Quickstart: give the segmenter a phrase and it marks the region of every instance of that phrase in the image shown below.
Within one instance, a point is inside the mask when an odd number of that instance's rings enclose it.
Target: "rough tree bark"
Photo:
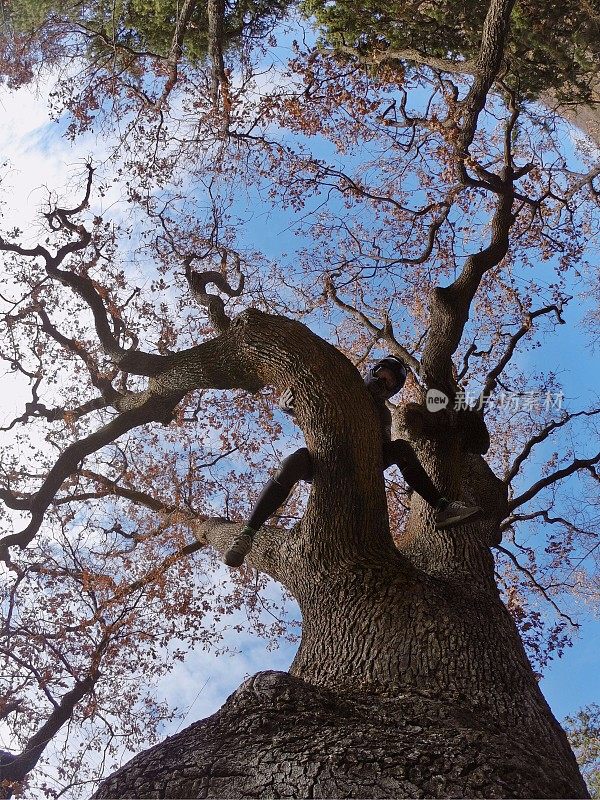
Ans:
[[[428,413],[422,405],[400,407],[395,426],[413,443],[427,471],[445,495],[481,504],[483,517],[450,531],[435,531],[432,510],[414,493],[403,538],[397,547],[390,533],[383,477],[380,426],[372,401],[357,370],[342,354],[298,322],[249,309],[230,322],[220,302],[209,302],[205,280],[189,281],[220,335],[188,350],[164,357],[122,349],[114,339],[102,301],[90,280],[59,268],[65,247],[54,258],[40,246],[32,250],[0,241],[0,247],[24,256],[45,258],[48,275],[72,287],[92,308],[99,339],[108,355],[126,372],[149,377],[147,389],[134,395],[105,399],[120,412],[118,427],[100,431],[60,457],[39,492],[27,501],[3,494],[12,507],[32,511],[29,528],[2,541],[3,549],[30,544],[53,494],[81,457],[134,426],[153,420],[168,422],[181,397],[196,388],[239,388],[254,392],[268,383],[281,391],[293,384],[299,423],[314,462],[314,479],[304,518],[291,533],[267,526],[258,534],[250,564],[284,584],[299,602],[303,621],[303,637],[289,674],[262,673],[243,684],[218,713],[137,757],[103,783],[95,797],[589,797],[567,739],[542,696],[513,621],[498,595],[490,546],[499,541],[502,521],[508,517],[507,483],[494,475],[483,457],[490,442],[482,411]],[[457,390],[452,363],[483,275],[506,256],[513,217],[514,182],[521,174],[512,161],[510,131],[516,116],[507,129],[504,168],[496,175],[481,167],[477,174],[497,198],[488,247],[468,257],[454,283],[431,291],[429,331],[418,368],[423,385],[453,394]],[[497,71],[513,0],[491,0],[471,91],[457,105],[458,134],[452,153],[456,174],[466,185],[473,180],[467,166],[478,118]],[[197,540],[224,551],[239,526],[221,518],[198,523]],[[80,239],[69,246],[71,252],[87,246],[86,231],[71,224],[65,210],[54,212]]]
[[[494,579],[490,543],[498,540],[500,520],[507,514],[506,496],[498,480],[489,480],[481,451],[485,436],[473,436],[473,425],[446,416],[447,426],[420,407],[405,408],[398,421],[417,448],[424,464],[443,491],[469,500],[475,496],[484,509],[483,519],[449,531],[435,532],[431,510],[414,494],[404,541],[398,549],[390,536],[382,474],[380,435],[372,402],[358,374],[340,353],[298,323],[252,311],[231,325],[247,364],[252,364],[260,381],[296,387],[297,415],[315,463],[315,477],[304,518],[291,533],[268,527],[259,533],[250,563],[282,583],[296,596],[303,616],[303,636],[289,674],[263,672],[243,684],[218,713],[135,758],[101,785],[96,798],[155,797],[588,797],[568,742],[542,695],[513,622],[500,599]],[[216,518],[198,526],[197,536],[222,551],[239,526]],[[431,369],[445,356],[440,338],[427,359]],[[440,304],[434,291],[431,305]]]

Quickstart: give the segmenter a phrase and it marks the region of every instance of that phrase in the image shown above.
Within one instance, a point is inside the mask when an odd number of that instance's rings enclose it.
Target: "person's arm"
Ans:
[[[280,409],[285,413],[291,416],[295,416],[295,399],[294,390],[289,386],[282,394],[279,399],[278,404]]]

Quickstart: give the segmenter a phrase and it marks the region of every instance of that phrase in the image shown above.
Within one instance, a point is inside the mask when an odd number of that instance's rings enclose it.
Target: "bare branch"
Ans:
[[[381,327],[377,327],[367,315],[358,309],[342,300],[338,295],[332,278],[328,275],[325,279],[325,284],[327,293],[337,306],[356,318],[364,324],[368,329],[374,333],[377,339],[383,339],[389,346],[391,350],[410,366],[417,375],[420,367],[419,361],[402,346],[395,338],[391,321],[387,315],[386,316]]]
[[[167,362],[165,357],[134,350],[124,350],[115,338],[108,322],[108,316],[103,300],[94,283],[89,277],[77,274],[69,270],[60,269],[60,266],[66,257],[87,248],[92,239],[90,232],[81,224],[76,224],[69,220],[71,216],[80,212],[87,206],[89,200],[93,168],[88,164],[88,177],[84,199],[75,209],[65,209],[58,207],[45,215],[51,230],[56,232],[65,229],[76,235],[76,239],[60,247],[54,256],[45,248],[38,244],[35,248],[25,248],[0,238],[0,250],[11,252],[27,257],[43,257],[47,274],[52,278],[68,286],[85,301],[92,311],[97,334],[105,351],[119,367],[133,374],[151,376],[161,370]]]
[[[501,526],[501,530],[507,530],[515,524],[519,522],[532,520],[540,517],[549,524],[557,524],[567,528],[573,532],[596,538],[599,535],[594,531],[584,529],[561,517],[550,517],[549,513],[550,508],[540,510],[526,514],[512,514],[504,520]]]
[[[593,416],[600,413],[600,409],[589,411],[583,411],[567,413],[559,420],[554,420],[543,428],[527,442],[519,454],[514,460],[510,467],[506,472],[503,479],[508,484],[515,478],[524,462],[528,457],[535,446],[546,440],[551,433],[565,425],[573,419],[582,416]]]
[[[34,768],[46,747],[60,729],[72,716],[75,707],[83,697],[90,693],[99,677],[97,666],[100,658],[98,653],[93,666],[85,677],[81,680],[76,680],[74,687],[63,696],[60,703],[56,704],[46,721],[28,740],[22,753],[13,756],[8,763],[2,764],[2,777],[7,780],[20,781]],[[98,647],[99,652],[106,648],[106,640]]]
[[[73,421],[79,419],[95,410],[99,410],[107,407],[108,403],[103,397],[96,397],[72,409],[68,409],[64,407],[60,407],[49,409],[42,403],[36,402],[30,403],[26,403],[26,411],[19,417],[13,419],[9,425],[4,427],[0,427],[0,431],[10,431],[17,423],[26,423],[32,418],[43,418],[51,422],[67,419]]]
[[[512,511],[530,500],[545,488],[563,479],[600,461],[600,452],[588,459],[574,459],[571,464],[543,478],[534,484],[527,490],[517,497],[512,499],[509,503],[509,511]]]
[[[547,588],[542,586],[536,579],[532,572],[518,561],[515,555],[510,551],[500,545],[496,545],[496,549],[505,554],[511,560],[518,570],[524,573],[528,578],[537,591],[539,591],[561,617],[567,620],[574,628],[578,629],[580,625],[574,621],[571,617],[560,609],[553,599],[549,596]]]
[[[234,254],[235,262],[235,269],[239,277],[238,289],[233,289],[228,282],[224,274],[227,266],[228,251],[223,249],[221,262],[223,273],[211,270],[199,272],[192,269],[191,264],[198,256],[189,256],[184,260],[186,278],[194,296],[198,303],[206,308],[211,323],[215,329],[222,333],[228,330],[232,320],[226,314],[224,301],[217,295],[206,292],[206,288],[209,283],[214,284],[221,291],[231,297],[239,297],[243,293],[245,278],[240,268],[240,259],[238,254]]]
[[[95,482],[106,488],[105,491],[97,496],[103,496],[112,495],[121,497],[160,513],[174,513],[179,511],[178,507],[167,503],[146,493],[136,489],[121,486],[116,482],[101,474],[91,470],[81,469],[78,474]],[[81,498],[71,497],[61,498],[61,503]]]
[[[483,390],[482,395],[484,401],[493,391],[497,384],[497,379],[511,359],[520,340],[529,333],[532,327],[533,320],[538,317],[553,312],[555,313],[559,324],[565,324],[562,314],[563,308],[563,302],[556,304],[549,305],[531,312],[526,313],[524,322],[517,332],[510,337],[506,350],[496,366],[488,372]]]
[[[0,541],[0,550],[3,558],[7,558],[8,548],[12,546],[27,547],[38,531],[42,523],[45,512],[65,479],[76,470],[85,457],[110,443],[135,427],[154,421],[165,423],[171,421],[174,408],[181,400],[183,395],[179,393],[164,397],[158,397],[147,391],[136,396],[137,404],[122,413],[109,423],[90,435],[70,445],[59,457],[45,479],[40,489],[30,499],[27,510],[31,512],[32,518],[28,526],[21,532],[7,536]],[[134,398],[129,398],[130,403]]]

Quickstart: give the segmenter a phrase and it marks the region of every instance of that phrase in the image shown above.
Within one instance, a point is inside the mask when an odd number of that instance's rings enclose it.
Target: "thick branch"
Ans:
[[[495,212],[491,222],[491,240],[487,248],[468,257],[460,275],[453,283],[446,287],[436,287],[430,295],[431,324],[422,357],[422,376],[427,385],[439,388],[451,396],[455,395],[455,383],[452,373],[452,356],[458,347],[469,316],[470,306],[485,273],[501,262],[508,251],[510,230],[514,221],[512,210],[513,198],[513,188],[510,178],[506,181],[503,193],[499,195]]]
[[[178,78],[178,65],[183,52],[183,44],[185,35],[191,18],[196,6],[196,0],[184,0],[183,6],[178,13],[168,58],[169,74],[161,95],[157,103],[158,109],[164,104],[175,85]]]
[[[229,90],[229,81],[225,69],[223,54],[225,0],[208,0],[207,4],[208,20],[208,53],[212,64],[211,97],[213,109],[216,113],[218,107],[219,87],[221,92],[224,116],[224,127],[226,132],[229,126],[229,115],[231,108],[231,100]]]
[[[381,65],[391,61],[409,61],[420,65],[427,66],[435,70],[452,74],[474,74],[478,64],[474,60],[455,61],[429,55],[412,48],[403,48],[399,50],[390,49],[374,52],[368,56],[358,48],[343,44],[336,44],[334,49],[329,51],[325,49],[323,54],[340,52],[358,59],[363,64]]]
[[[510,17],[515,0],[490,0],[488,11],[484,23],[481,44],[476,63],[474,81],[467,96],[461,104],[462,110],[462,125],[457,144],[458,149],[463,158],[468,155],[468,149],[473,140],[477,125],[479,114],[483,110],[489,92],[501,67],[504,54],[505,45],[508,34]]]
[[[17,755],[11,754],[0,759],[1,774],[3,779],[13,781],[22,781],[30,771],[34,768],[47,745],[55,736],[65,723],[71,719],[75,707],[80,700],[92,690],[98,676],[89,675],[84,680],[76,682],[74,687],[64,695],[61,701],[53,710],[46,721],[28,741],[22,753]]]
[[[259,572],[263,572],[285,585],[289,585],[287,581],[286,559],[282,556],[284,543],[289,536],[294,535],[285,529],[269,526],[263,526],[255,538],[252,550],[246,561]],[[224,553],[230,545],[232,540],[241,530],[241,525],[222,518],[212,518],[198,524],[195,529],[194,534],[201,544],[207,543],[215,547],[220,554]]]

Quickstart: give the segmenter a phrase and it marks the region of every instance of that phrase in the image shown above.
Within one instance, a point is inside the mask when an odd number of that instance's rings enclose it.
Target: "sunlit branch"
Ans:
[[[195,298],[200,305],[206,308],[211,323],[215,329],[222,333],[228,330],[231,320],[226,313],[224,301],[218,295],[207,292],[206,288],[209,283],[213,284],[221,291],[231,297],[238,297],[242,295],[244,287],[245,277],[241,271],[239,255],[234,254],[235,270],[239,277],[238,289],[233,289],[228,282],[224,274],[216,271],[210,270],[199,272],[192,269],[191,265],[192,261],[196,260],[197,256],[190,256],[184,259],[186,279]],[[224,273],[227,266],[228,250],[222,250],[222,269]]]
[[[592,194],[597,195],[598,193],[594,186],[593,182],[596,177],[600,176],[600,164],[597,164],[585,174],[578,175],[576,181],[569,189],[566,196],[566,200],[571,198],[587,184],[590,188]]]

